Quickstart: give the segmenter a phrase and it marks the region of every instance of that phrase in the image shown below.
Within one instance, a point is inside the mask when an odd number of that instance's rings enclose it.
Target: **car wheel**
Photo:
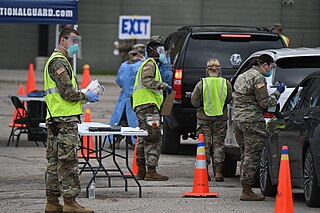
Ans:
[[[163,124],[163,133],[161,153],[166,154],[175,154],[179,151],[180,141],[180,135],[179,131],[170,128],[166,120],[167,119],[164,119]]]
[[[260,163],[259,176],[261,193],[266,196],[275,196],[276,194],[277,189],[277,185],[272,185],[270,174],[270,172],[268,162],[268,154],[265,146],[262,151],[262,154],[260,159]]]
[[[305,156],[304,167],[303,174],[304,192],[305,202],[306,202],[308,206],[320,206],[320,187],[318,187],[317,180],[316,172],[315,171],[315,167],[310,147],[309,147]]]
[[[230,156],[226,154],[225,157],[223,168],[223,169],[222,173],[224,177],[234,177],[236,173],[237,165],[237,161],[231,158],[230,157]]]

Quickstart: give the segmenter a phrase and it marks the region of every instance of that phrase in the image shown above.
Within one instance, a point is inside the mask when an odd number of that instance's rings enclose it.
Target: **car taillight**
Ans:
[[[268,112],[264,112],[264,118],[271,118],[275,117],[275,114],[273,113]]]
[[[174,72],[173,85],[173,90],[176,91],[176,95],[175,98],[177,99],[181,99],[182,95],[182,71],[184,70],[180,69],[176,69]]]
[[[244,34],[221,34],[221,37],[226,38],[250,38],[251,36],[252,35]]]

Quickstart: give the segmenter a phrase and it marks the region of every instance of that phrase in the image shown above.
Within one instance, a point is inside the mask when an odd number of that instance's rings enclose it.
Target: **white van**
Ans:
[[[279,101],[281,109],[286,100],[294,89],[300,82],[303,79],[310,74],[316,71],[320,71],[320,48],[283,48],[279,49],[270,49],[256,52],[251,55],[247,59],[237,71],[231,81],[232,86],[239,75],[252,67],[251,63],[252,59],[256,58],[263,54],[269,54],[274,60],[277,67],[270,77],[266,78],[269,92],[271,95],[276,89],[276,82],[283,82],[287,85],[285,92],[281,94]],[[233,122],[232,114],[233,110],[232,106],[229,106],[229,115],[227,135],[225,141],[225,154],[226,152],[225,166],[224,170],[227,172],[228,176],[234,176],[236,169],[236,161],[240,161],[240,151],[234,135]],[[274,115],[266,112],[264,115],[267,123]],[[228,173],[225,169],[228,168]]]

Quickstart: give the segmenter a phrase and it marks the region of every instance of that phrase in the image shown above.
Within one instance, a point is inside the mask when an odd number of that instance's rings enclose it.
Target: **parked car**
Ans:
[[[238,70],[235,75],[231,80],[231,83],[233,86],[238,76],[252,67],[250,63],[253,59],[258,57],[263,54],[268,54],[274,59],[276,66],[275,70],[270,77],[266,78],[269,93],[273,93],[276,89],[276,82],[284,82],[287,86],[285,92],[281,94],[279,101],[280,109],[282,108],[285,102],[290,95],[294,88],[298,85],[300,81],[311,73],[320,70],[320,48],[283,48],[281,49],[270,49],[256,52],[251,55],[247,59]],[[225,162],[232,166],[235,165],[234,161],[240,161],[240,150],[235,138],[234,133],[233,124],[233,119],[232,114],[233,110],[232,106],[229,106],[229,112],[228,129],[226,138],[225,143],[225,150],[228,161],[231,161],[231,163]],[[274,109],[270,109],[263,114],[267,123],[273,116],[274,118],[274,113],[270,113],[270,111],[274,111]],[[232,168],[235,173],[236,168]]]
[[[288,145],[291,180],[293,187],[300,187],[304,189],[305,202],[310,206],[320,206],[320,72],[316,72],[303,79],[295,88],[285,103],[280,113],[276,113],[276,118],[271,119],[267,126],[268,134],[268,140],[263,150],[260,165],[260,185],[262,194],[269,196],[275,196],[277,186],[281,155],[281,146]]]
[[[163,126],[163,130],[162,153],[170,154],[174,154],[178,152],[181,138],[184,139],[191,138],[196,139],[196,110],[191,103],[191,94],[195,86],[200,79],[206,76],[205,68],[207,60],[211,58],[218,58],[221,64],[222,76],[230,79],[248,56],[256,51],[271,48],[281,48],[286,46],[283,40],[276,34],[265,28],[253,27],[207,25],[209,26],[186,26],[171,34],[166,38],[165,47],[170,54],[173,70],[173,90],[176,91],[176,95],[171,116],[164,117]]]

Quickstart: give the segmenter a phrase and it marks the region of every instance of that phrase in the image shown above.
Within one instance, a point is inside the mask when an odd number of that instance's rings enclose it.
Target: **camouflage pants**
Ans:
[[[46,157],[48,161],[47,165],[46,178],[46,195],[52,194],[69,198],[77,196],[80,192],[80,185],[78,163],[77,150],[76,150],[79,144],[78,131],[77,122],[69,122],[67,123],[60,123],[58,126],[59,130],[59,134],[56,136],[53,135],[51,127],[48,128],[48,138],[47,140],[48,144],[46,152]]]
[[[151,106],[141,110],[135,113],[137,114],[139,128],[147,130],[148,136],[144,137],[140,137],[136,149],[136,157],[137,155],[136,161],[138,166],[143,166],[143,165],[156,167],[158,164],[161,148],[161,141],[160,122],[160,118],[159,111],[155,106]],[[151,120],[154,124],[153,126],[149,125]]]
[[[252,186],[255,182],[255,176],[258,171],[259,163],[262,149],[265,143],[266,139],[266,126],[265,122],[254,122],[250,123],[240,122],[235,121],[234,124],[235,134],[237,142],[240,148],[241,155],[240,174],[240,183],[245,184]]]
[[[213,159],[213,165],[216,166],[221,165],[222,167],[224,160],[225,156],[224,149],[224,141],[226,136],[227,126],[227,122],[225,121],[218,121],[202,120],[198,119],[198,124],[197,133],[199,134],[203,134],[204,136],[205,147],[207,164],[208,166],[211,162],[210,158],[212,157]]]

